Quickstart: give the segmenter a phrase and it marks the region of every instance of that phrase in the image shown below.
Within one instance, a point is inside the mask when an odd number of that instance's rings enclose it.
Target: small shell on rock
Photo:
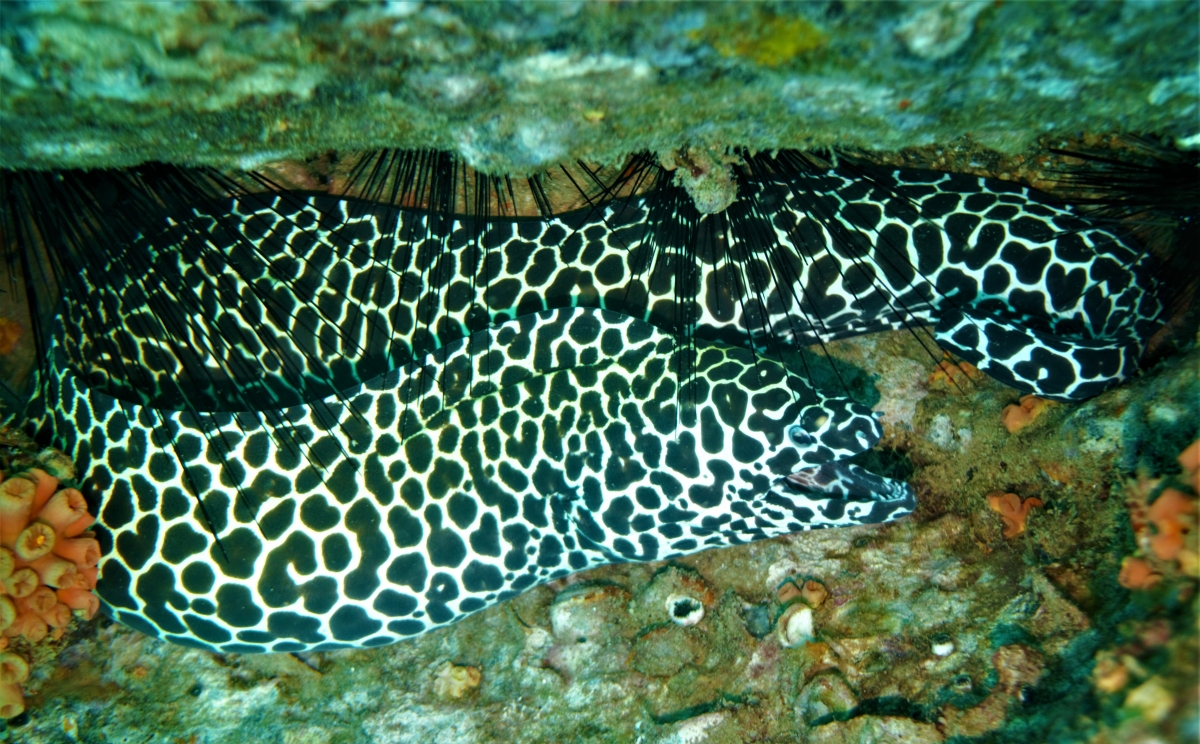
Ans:
[[[943,642],[936,642],[932,644],[932,651],[935,656],[942,657],[948,656],[954,652],[955,646],[953,642],[948,640]]]
[[[438,671],[434,683],[434,691],[437,696],[444,699],[460,699],[469,691],[479,686],[481,679],[481,672],[478,667],[470,666],[460,666],[447,662]]]
[[[785,647],[791,648],[805,644],[815,638],[813,610],[802,603],[795,603],[787,608],[779,620],[778,625],[781,644]]]
[[[666,601],[666,609],[672,621],[678,625],[686,627],[695,625],[701,621],[705,614],[704,606],[699,600],[687,595],[673,594]]]
[[[831,714],[842,714],[848,712],[858,705],[858,699],[847,683],[836,670],[827,670],[818,674],[801,690],[796,701],[796,712],[809,726],[815,721]]]

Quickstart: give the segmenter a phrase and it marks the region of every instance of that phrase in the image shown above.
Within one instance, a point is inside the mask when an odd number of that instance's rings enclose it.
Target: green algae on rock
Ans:
[[[1039,135],[1050,132],[1153,131],[1194,143],[1200,92],[1194,52],[1200,43],[1193,0],[1121,4],[944,2],[916,5],[832,1],[809,3],[367,3],[4,3],[0,28],[0,165],[11,168],[115,167],[153,160],[247,168],[269,161],[327,150],[384,147],[455,149],[476,166],[493,173],[526,173],[576,157],[609,163],[630,152],[671,150],[685,145],[812,148],[837,144],[880,151],[953,140],[969,132],[987,146],[1009,153],[1023,150]]]

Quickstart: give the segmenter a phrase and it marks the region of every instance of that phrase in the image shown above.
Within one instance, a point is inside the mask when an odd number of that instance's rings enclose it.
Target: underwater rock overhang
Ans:
[[[534,6],[496,3],[355,5],[341,2],[164,6],[146,2],[127,14],[104,4],[8,4],[0,34],[4,85],[0,85],[0,165],[13,168],[121,167],[154,160],[250,169],[266,161],[335,149],[435,147],[455,151],[488,173],[525,174],[574,157],[612,163],[630,151],[667,151],[686,144],[767,148],[845,146],[885,151],[957,140],[968,133],[990,149],[1019,153],[1045,132],[1153,131],[1183,142],[1196,137],[1195,115],[1200,99],[1194,52],[1200,44],[1192,1],[1121,6],[1069,3],[808,4],[773,7],[741,3]]]

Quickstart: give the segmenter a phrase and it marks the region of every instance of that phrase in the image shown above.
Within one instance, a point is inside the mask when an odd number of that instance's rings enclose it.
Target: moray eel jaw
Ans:
[[[796,473],[774,487],[764,502],[786,516],[784,527],[778,534],[832,527],[848,527],[890,522],[910,515],[916,508],[915,494],[908,484],[875,475],[855,465],[843,464],[829,464]]]
[[[908,484],[874,474],[846,460],[875,446],[883,436],[881,415],[862,404],[846,398],[827,398],[816,404],[807,406],[801,411],[799,423],[787,427],[788,440],[800,451],[800,460],[790,474],[774,483],[768,497],[758,504],[776,508],[762,521],[778,520],[781,513],[791,514],[777,534],[826,527],[838,527],[891,521],[910,514],[916,506],[915,495]]]

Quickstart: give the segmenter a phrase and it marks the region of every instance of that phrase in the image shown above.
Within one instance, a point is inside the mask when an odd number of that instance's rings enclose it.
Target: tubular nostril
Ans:
[[[804,446],[812,444],[815,440],[813,436],[807,432],[799,425],[793,425],[788,428],[788,435],[792,442],[797,445]]]

